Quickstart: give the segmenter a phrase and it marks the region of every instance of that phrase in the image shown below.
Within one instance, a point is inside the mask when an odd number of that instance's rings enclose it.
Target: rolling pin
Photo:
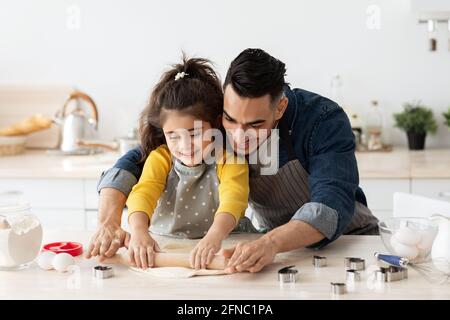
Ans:
[[[180,267],[191,268],[190,263],[190,253],[172,253],[156,252],[154,262],[154,267]],[[220,255],[215,255],[212,260],[212,261],[207,267],[207,269],[218,270],[222,270],[226,268],[228,262],[228,258]],[[130,266],[130,263],[128,257],[122,254],[117,254],[114,256],[109,258],[105,258],[101,263],[108,264],[120,264]]]

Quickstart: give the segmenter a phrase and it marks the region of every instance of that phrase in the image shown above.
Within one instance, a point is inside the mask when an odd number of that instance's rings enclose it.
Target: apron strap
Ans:
[[[287,149],[288,155],[288,160],[290,161],[295,160],[298,158],[297,157],[294,150],[292,140],[291,133],[286,124],[282,121],[281,120],[279,125],[280,131],[280,137],[284,144]]]

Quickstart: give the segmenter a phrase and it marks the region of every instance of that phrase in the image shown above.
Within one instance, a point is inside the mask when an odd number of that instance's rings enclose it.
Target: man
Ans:
[[[278,169],[275,174],[261,175],[261,163],[250,163],[250,188],[249,205],[258,224],[268,231],[257,240],[239,244],[235,247],[223,251],[224,255],[230,257],[229,272],[242,271],[258,272],[266,265],[272,262],[276,254],[304,247],[320,248],[333,241],[343,234],[378,234],[377,220],[367,207],[366,197],[360,187],[355,152],[354,136],[348,119],[344,111],[334,102],[317,94],[300,89],[291,89],[285,81],[286,65],[260,49],[246,49],[231,64],[224,83],[224,109],[222,121],[235,152],[251,155],[269,141],[261,134],[273,129],[278,129],[280,140],[278,153],[273,155],[278,162]],[[120,246],[127,245],[128,235],[120,226],[121,215],[127,196],[140,177],[143,165],[138,163],[141,155],[138,147],[120,158],[114,167],[103,173],[98,188],[100,192],[99,225],[88,251],[88,256],[109,256],[114,254]],[[251,131],[255,134],[245,134]]]

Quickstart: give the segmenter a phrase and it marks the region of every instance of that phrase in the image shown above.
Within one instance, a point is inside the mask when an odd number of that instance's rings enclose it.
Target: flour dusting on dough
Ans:
[[[189,278],[195,276],[204,276],[221,275],[225,274],[224,270],[209,270],[203,269],[197,270],[188,268],[178,267],[163,267],[143,269],[132,267],[130,267],[131,270],[139,273],[154,277],[163,278],[169,278],[176,279]]]
[[[189,268],[177,267],[165,267],[149,268],[145,270],[140,268],[130,267],[130,270],[143,274],[147,276],[155,277],[160,278],[183,279],[192,277],[197,276],[208,276],[221,275],[225,274],[224,270],[213,270],[203,269],[197,270]],[[175,253],[189,253],[194,247],[194,243],[178,242],[169,242],[161,246],[162,252]]]

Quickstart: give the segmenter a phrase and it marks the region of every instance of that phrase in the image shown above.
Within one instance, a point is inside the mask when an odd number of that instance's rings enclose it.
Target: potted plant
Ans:
[[[406,103],[404,106],[404,111],[393,115],[396,122],[396,127],[404,130],[407,134],[409,150],[423,150],[425,146],[425,141],[427,132],[434,134],[437,129],[437,125],[433,115],[433,111],[418,102],[416,103]]]
[[[448,111],[444,113],[443,114],[443,115],[445,119],[444,125],[445,123],[449,128],[450,131],[450,106],[448,110]]]

